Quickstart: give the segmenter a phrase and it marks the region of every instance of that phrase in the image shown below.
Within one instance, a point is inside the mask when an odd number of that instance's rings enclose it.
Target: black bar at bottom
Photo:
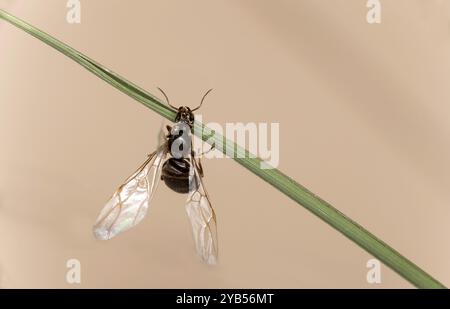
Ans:
[[[185,290],[181,289],[170,290],[166,289],[136,290],[71,289],[63,290],[6,290],[0,290],[0,308],[7,308],[2,306],[8,303],[35,306],[41,303],[56,305],[60,308],[83,305],[96,306],[103,308],[118,307],[133,308],[130,306],[155,305],[173,305],[177,307],[195,306],[199,308],[224,307],[228,305],[252,306],[303,305],[358,305],[358,307],[384,305],[421,305],[425,306],[450,305],[450,296],[448,290],[319,290],[269,289],[196,289]]]

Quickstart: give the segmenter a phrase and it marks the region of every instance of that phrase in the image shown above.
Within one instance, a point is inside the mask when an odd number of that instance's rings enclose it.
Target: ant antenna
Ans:
[[[191,110],[194,111],[195,111],[199,109],[202,105],[205,98],[213,89],[212,88],[208,90],[204,95],[201,100],[201,102],[199,106]]]
[[[172,108],[176,110],[178,110],[178,108],[174,107],[176,106],[171,105],[168,97],[166,94],[161,88],[157,87],[157,88],[164,96],[166,100],[166,103]]]

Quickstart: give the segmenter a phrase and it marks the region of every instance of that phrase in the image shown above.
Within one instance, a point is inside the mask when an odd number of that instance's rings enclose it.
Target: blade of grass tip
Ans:
[[[208,143],[214,144],[216,148],[225,154],[234,153],[234,160],[310,211],[381,261],[415,286],[421,288],[444,288],[446,287],[398,252],[325,201],[277,169],[262,169],[260,164],[264,164],[262,160],[253,156],[246,150],[208,128],[202,124],[196,121],[194,125],[194,133]],[[175,112],[148,92],[123,78],[60,41],[20,19],[0,9],[0,18],[5,20],[35,37],[64,54],[119,90],[171,121],[175,120]]]
[[[37,29],[31,25],[23,21],[16,17],[9,14],[3,10],[0,10],[0,17],[52,47],[81,65],[91,72],[121,91],[130,96],[149,108],[166,118],[173,121],[175,118],[176,114],[173,110],[169,108],[154,96],[147,92],[143,89],[115,73],[108,69],[69,46],[44,32]]]

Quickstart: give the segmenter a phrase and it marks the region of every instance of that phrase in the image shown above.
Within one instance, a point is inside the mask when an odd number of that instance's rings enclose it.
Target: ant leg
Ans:
[[[215,149],[215,143],[214,145],[210,145],[212,146],[206,151],[201,153],[200,156],[200,157],[206,154]]]
[[[203,168],[203,167],[201,163],[201,160],[202,159],[198,158],[197,163],[198,170],[200,177],[204,178],[203,177],[204,175]]]
[[[200,157],[197,158],[194,150],[192,150],[191,153],[191,164],[195,165],[195,166],[196,167],[200,177],[203,178],[204,175],[203,170],[203,166],[202,166]],[[192,167],[190,168],[194,167],[194,166],[190,166]]]

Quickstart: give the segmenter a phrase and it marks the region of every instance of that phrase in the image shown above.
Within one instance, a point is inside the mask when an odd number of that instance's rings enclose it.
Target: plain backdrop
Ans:
[[[302,0],[154,1],[82,0],[81,24],[66,23],[66,0],[0,0],[0,8],[20,17],[156,94],[156,87],[163,87],[175,105],[196,106],[207,88],[215,88],[200,111],[205,122],[278,122],[280,126],[280,169],[354,219],[445,284],[450,286],[450,87],[450,1],[382,0],[382,24],[366,23],[366,0]],[[10,24],[0,20],[0,286],[7,288],[129,288],[408,288],[412,286],[385,266],[381,267],[382,284],[368,284],[366,262],[373,257],[281,193],[229,159],[204,160],[205,182],[218,216],[220,264],[214,268],[203,265],[195,254],[189,223],[183,207],[185,198],[160,185],[147,218],[138,227],[108,242],[95,241],[91,229],[98,213],[118,185],[154,150],[162,118],[99,79],[74,62]],[[81,261],[81,285],[66,283],[67,261],[73,257]]]

